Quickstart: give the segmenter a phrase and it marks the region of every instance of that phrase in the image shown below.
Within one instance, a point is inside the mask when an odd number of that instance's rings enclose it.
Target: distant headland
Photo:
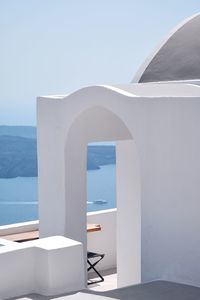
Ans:
[[[37,177],[37,152],[36,131],[36,127],[30,126],[0,126],[0,178],[30,177]],[[115,164],[116,162],[115,149],[115,145],[89,145],[88,149],[87,170],[95,170],[99,169],[102,165]]]

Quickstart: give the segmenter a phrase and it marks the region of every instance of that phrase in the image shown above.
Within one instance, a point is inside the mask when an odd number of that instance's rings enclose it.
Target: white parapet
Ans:
[[[63,293],[67,293],[83,289],[84,288],[85,280],[84,275],[83,248],[81,243],[61,236],[55,236],[51,237],[23,243],[7,242],[1,238],[0,257],[0,264],[1,268],[0,277],[0,299],[5,299],[31,293],[36,293],[47,296],[51,296]]]
[[[16,223],[7,225],[1,225],[0,228],[0,236],[12,234],[24,232],[38,230],[39,224],[39,220],[36,220],[32,221]]]

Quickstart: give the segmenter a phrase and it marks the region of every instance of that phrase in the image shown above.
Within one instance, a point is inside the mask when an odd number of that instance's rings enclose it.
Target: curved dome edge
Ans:
[[[145,72],[145,71],[152,61],[163,47],[174,34],[181,28],[190,21],[198,16],[200,16],[200,13],[197,13],[185,19],[172,29],[166,36],[150,54],[145,60],[143,64],[141,65],[136,73],[133,78],[131,82],[132,83],[139,83],[141,78]]]

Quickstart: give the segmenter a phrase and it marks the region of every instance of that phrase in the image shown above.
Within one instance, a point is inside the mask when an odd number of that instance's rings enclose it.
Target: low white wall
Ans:
[[[107,210],[100,211],[87,213],[87,223],[94,224],[101,224],[101,231],[93,232],[88,233],[87,236],[88,250],[95,252],[104,253],[105,255],[104,259],[98,264],[98,269],[103,270],[111,269],[112,268],[116,268],[116,227],[117,209],[111,209]],[[33,230],[37,230],[39,226],[39,221],[37,220],[35,221],[12,224],[10,225],[0,226],[0,236],[5,235],[29,231]]]
[[[71,292],[83,289],[85,284],[84,271],[83,247],[81,243],[71,240],[61,236],[56,236],[23,243],[8,242],[0,239],[1,246],[0,249],[0,264],[1,268],[0,277],[0,299],[6,299],[32,293],[36,293],[47,296]]]
[[[39,226],[39,222],[37,219],[36,221],[32,221],[19,223],[12,224],[0,226],[0,236],[24,232],[37,230]]]
[[[87,249],[92,252],[102,253],[106,254],[104,258],[98,265],[98,270],[105,270],[116,267],[116,226],[117,212],[117,208],[108,210],[93,212],[87,214],[87,222],[93,224],[101,224],[101,231],[87,233]]]

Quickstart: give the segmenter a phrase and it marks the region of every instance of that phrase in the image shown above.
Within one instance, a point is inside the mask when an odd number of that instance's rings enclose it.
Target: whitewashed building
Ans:
[[[37,107],[38,125],[39,204],[39,229],[41,238],[60,235],[83,243],[85,262],[84,267],[86,275],[86,262],[87,238],[86,225],[87,221],[86,208],[87,195],[86,188],[87,144],[93,142],[116,141],[117,168],[117,211],[111,213],[111,223],[109,223],[109,212],[105,213],[107,228],[103,227],[105,251],[109,258],[103,268],[117,266],[118,280],[118,287],[160,279],[200,286],[200,219],[199,215],[200,205],[200,63],[200,15],[197,14],[176,27],[144,63],[130,84],[122,85],[106,85],[85,87],[67,96],[52,96],[38,97]],[[97,221],[101,223],[100,214]],[[113,245],[116,241],[115,251]]]
[[[100,141],[116,141],[117,166],[117,264],[119,285],[152,280],[159,278],[190,283],[200,285],[200,258],[199,219],[200,197],[200,89],[199,85],[200,73],[200,16],[196,15],[185,21],[172,32],[141,67],[131,83],[126,85],[94,86],[83,88],[68,96],[51,96],[38,98],[38,139],[39,173],[40,231],[42,237],[58,234],[80,241],[86,246],[86,152],[88,143]]]

